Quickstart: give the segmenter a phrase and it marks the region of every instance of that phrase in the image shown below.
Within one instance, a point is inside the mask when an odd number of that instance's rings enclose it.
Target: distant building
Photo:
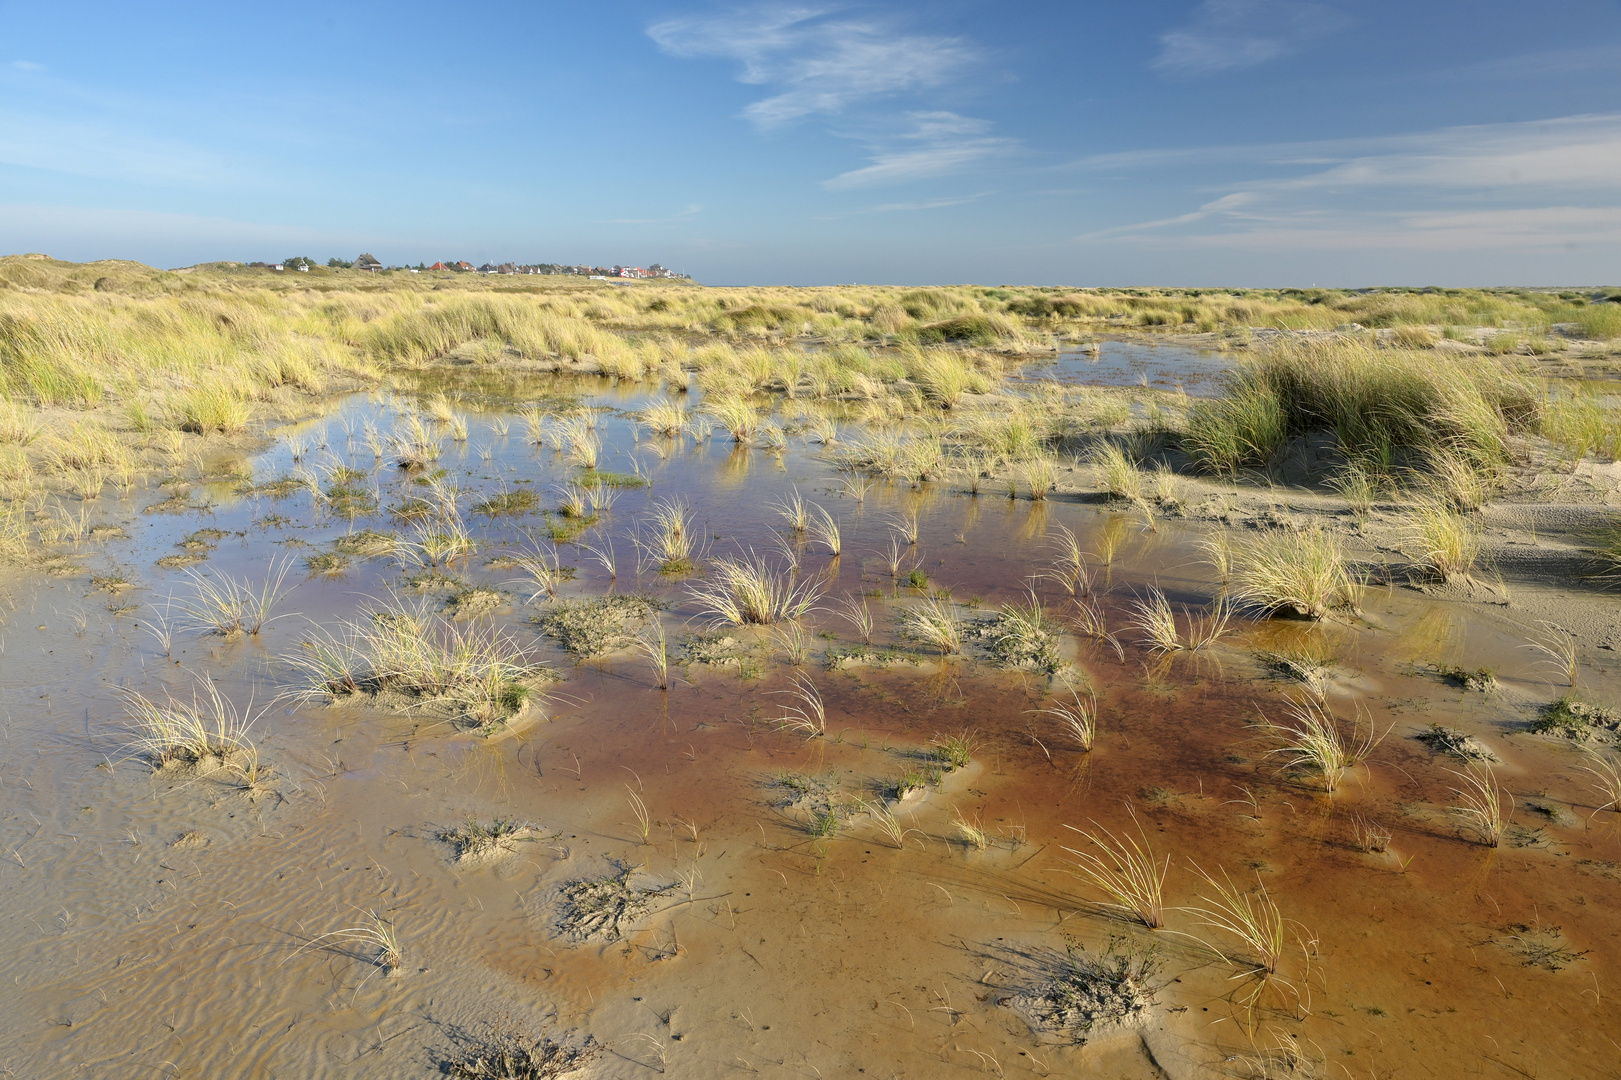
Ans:
[[[429,269],[433,271],[446,271],[452,269],[441,261],[436,261]]]
[[[475,270],[472,264],[465,261],[458,261],[454,264],[454,268],[457,270],[470,272]]]
[[[372,272],[380,271],[384,268],[382,263],[369,253],[362,253],[355,261],[353,265],[355,269],[364,270]]]

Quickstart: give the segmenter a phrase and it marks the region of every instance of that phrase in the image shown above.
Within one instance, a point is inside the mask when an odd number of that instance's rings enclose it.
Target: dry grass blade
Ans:
[[[1280,724],[1264,722],[1265,728],[1280,740],[1281,745],[1270,752],[1285,755],[1284,769],[1303,769],[1320,775],[1325,791],[1333,795],[1347,772],[1361,764],[1383,740],[1385,733],[1376,733],[1371,725],[1358,718],[1349,737],[1342,733],[1339,722],[1324,702],[1315,698],[1289,703],[1290,719]]]
[[[229,639],[256,635],[275,618],[269,613],[290,588],[283,584],[293,562],[292,557],[284,557],[272,563],[263,581],[256,587],[245,580],[239,580],[223,575],[214,576],[187,569],[186,575],[193,587],[192,595],[178,604],[190,630],[218,634]]]
[[[1186,611],[1188,650],[1197,651],[1213,646],[1227,631],[1233,612],[1232,603],[1223,596],[1218,598],[1208,612],[1196,615]]]
[[[931,598],[920,603],[900,609],[899,616],[901,634],[938,650],[944,655],[960,653],[962,648],[962,626],[950,601],[937,598]]]
[[[792,494],[772,505],[791,531],[797,534],[804,534],[810,526],[810,506],[795,489]]]
[[[1095,851],[1064,848],[1075,859],[1073,873],[1112,899],[1109,905],[1137,920],[1152,930],[1164,926],[1163,890],[1170,862],[1169,854],[1161,862],[1156,857],[1144,830],[1131,810],[1138,837],[1121,837],[1094,822],[1092,832],[1064,826],[1082,835]]]
[[[1621,815],[1621,765],[1588,747],[1587,752],[1592,765],[1578,767],[1593,776],[1595,780],[1591,785],[1592,789],[1600,795],[1602,801],[1594,810],[1594,815],[1611,809]]]
[[[711,567],[709,579],[689,585],[688,592],[701,606],[702,611],[715,625],[768,625],[800,618],[813,609],[825,585],[819,578],[797,583],[791,571],[774,569],[757,557],[746,559],[718,558]]]
[[[1419,546],[1418,565],[1429,574],[1443,581],[1458,577],[1467,577],[1480,556],[1480,538],[1478,529],[1464,516],[1443,505],[1420,506],[1413,515],[1410,539]]]
[[[954,810],[954,816],[951,823],[959,838],[968,846],[976,850],[983,850],[990,844],[979,817],[970,820],[959,810]]]
[[[632,813],[641,845],[646,845],[650,842],[651,820],[650,813],[644,801],[636,791],[626,784],[627,796],[627,802]]]
[[[1353,815],[1352,821],[1353,841],[1358,849],[1368,853],[1383,853],[1387,851],[1392,837],[1391,829],[1374,820],[1358,815]]]
[[[777,694],[787,694],[799,703],[789,707],[777,719],[777,723],[785,730],[799,731],[812,738],[826,734],[826,716],[825,705],[819,691],[808,675],[801,673],[794,678],[792,689],[771,692]]]
[[[1085,557],[1075,533],[1063,524],[1053,525],[1049,539],[1058,550],[1058,554],[1053,561],[1049,575],[1059,582],[1070,594],[1084,596],[1090,594],[1091,588],[1085,564]]]
[[[847,595],[834,606],[834,611],[850,623],[863,644],[869,644],[874,633],[875,623],[872,613],[863,600],[854,596]]]
[[[1062,732],[1078,743],[1083,751],[1091,751],[1097,728],[1098,705],[1095,693],[1090,693],[1084,701],[1074,687],[1068,687],[1072,702],[1058,702],[1050,708],[1030,711],[1055,717]]]
[[[1138,632],[1152,652],[1173,652],[1182,648],[1174,615],[1169,601],[1163,592],[1156,587],[1149,587],[1146,597],[1139,597],[1131,607],[1136,616],[1129,625]]]
[[[1542,636],[1522,646],[1546,657],[1541,663],[1553,667],[1561,674],[1572,689],[1576,689],[1579,672],[1579,647],[1576,635],[1551,622],[1545,620],[1538,623],[1542,630]]]
[[[1074,626],[1080,635],[1110,646],[1120,660],[1124,660],[1124,650],[1119,640],[1107,630],[1105,610],[1094,600],[1078,599],[1073,602],[1076,610],[1073,620]]]
[[[1490,847],[1499,847],[1509,819],[1508,810],[1505,806],[1505,791],[1498,782],[1494,770],[1485,762],[1471,762],[1464,771],[1446,770],[1462,781],[1463,786],[1451,789],[1459,801],[1448,808],[1461,819],[1467,827],[1475,831],[1483,845]],[[1510,798],[1508,807],[1513,806]]]
[[[374,909],[362,912],[366,919],[359,925],[328,932],[308,941],[286,959],[291,959],[309,949],[335,946],[347,946],[356,957],[376,965],[390,976],[404,969],[403,950],[396,925],[382,918]]]
[[[841,555],[842,543],[840,530],[837,520],[825,509],[818,505],[813,505],[811,519],[808,526],[812,537],[827,547],[831,556]]]
[[[1257,873],[1255,891],[1246,892],[1238,888],[1223,868],[1220,881],[1195,865],[1196,871],[1215,892],[1215,897],[1200,896],[1210,907],[1188,908],[1190,912],[1201,917],[1204,925],[1225,932],[1238,940],[1248,953],[1242,960],[1252,966],[1252,972],[1275,976],[1286,945],[1286,921]],[[1228,963],[1235,963],[1235,957],[1221,950],[1214,950]]]
[[[637,638],[635,646],[648,660],[655,677],[655,684],[659,690],[668,690],[670,686],[667,644],[667,636],[662,624],[655,619],[650,625],[650,629]]]
[[[857,800],[855,804],[856,809],[869,815],[882,832],[885,838],[897,849],[904,848],[908,836],[917,831],[903,827],[894,813],[880,802]]]
[[[678,501],[660,499],[654,505],[649,515],[641,522],[648,527],[645,537],[638,532],[635,542],[647,561],[664,573],[685,574],[694,570],[695,539],[691,511]]]
[[[889,526],[893,532],[909,546],[916,546],[918,542],[920,533],[918,513],[914,512],[910,514],[897,515],[889,521]]]

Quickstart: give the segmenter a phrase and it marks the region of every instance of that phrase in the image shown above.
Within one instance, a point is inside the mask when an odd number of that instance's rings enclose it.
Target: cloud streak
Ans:
[[[1545,121],[1452,128],[1385,138],[1250,146],[1224,146],[1097,156],[1076,164],[1083,169],[1121,174],[1190,172],[1206,190],[1230,189],[1189,212],[1082,234],[1077,240],[1282,251],[1296,248],[1452,252],[1514,248],[1547,250],[1616,242],[1621,230],[1621,113],[1564,117]],[[1232,173],[1249,173],[1223,184],[1211,185],[1211,169],[1224,166]]]
[[[1204,0],[1188,25],[1161,35],[1162,50],[1152,65],[1155,69],[1176,76],[1197,77],[1257,66],[1290,54],[1310,42],[1336,32],[1348,25],[1349,19],[1328,5],[1300,0]]]
[[[737,79],[745,84],[780,87],[780,92],[750,104],[743,113],[762,129],[776,129],[813,115],[835,115],[865,101],[940,87],[978,59],[977,52],[960,38],[905,33],[883,21],[827,18],[832,8],[770,4],[714,17],[673,19],[650,26],[647,33],[666,52],[677,57],[734,59],[742,65]]]

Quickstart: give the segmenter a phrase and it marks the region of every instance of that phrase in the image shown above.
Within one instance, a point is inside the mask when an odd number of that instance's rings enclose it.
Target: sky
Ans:
[[[709,284],[962,283],[1146,286],[1609,285],[1621,283],[1621,0],[1111,0],[712,3],[689,0],[619,0],[615,3],[372,0],[249,4],[0,3],[0,249],[77,260],[129,258],[160,266],[372,253],[389,264],[450,259],[671,266]]]

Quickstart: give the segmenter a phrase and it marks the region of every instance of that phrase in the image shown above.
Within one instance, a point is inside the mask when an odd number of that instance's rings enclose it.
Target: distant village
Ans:
[[[570,275],[603,280],[616,279],[684,279],[689,276],[668,269],[657,263],[644,267],[617,265],[611,267],[553,264],[486,263],[476,267],[468,261],[438,261],[431,265],[420,263],[416,265],[387,266],[367,252],[350,261],[333,257],[324,266],[328,269],[353,269],[372,272],[401,271],[414,273],[429,272],[447,272],[516,275],[521,274]],[[251,262],[247,266],[281,272],[306,272],[321,266],[309,257],[293,257],[277,263]]]

